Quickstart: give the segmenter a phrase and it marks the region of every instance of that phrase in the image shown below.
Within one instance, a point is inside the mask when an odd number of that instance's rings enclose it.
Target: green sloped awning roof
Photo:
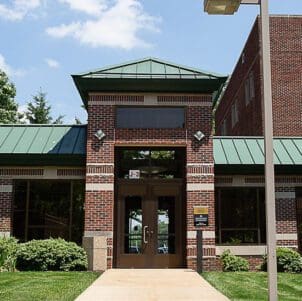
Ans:
[[[117,65],[110,66],[78,74],[72,75],[74,81],[84,103],[86,103],[89,92],[142,92],[170,92],[179,93],[183,92],[190,93],[212,93],[220,89],[225,82],[227,77],[219,74],[185,66],[150,57]]]
[[[264,165],[264,142],[263,138],[253,137],[214,137],[214,153],[215,165]],[[274,139],[274,165],[302,165],[302,137],[279,137]]]
[[[41,164],[56,164],[77,165],[85,164],[86,146],[86,125],[0,125],[0,165],[11,164],[15,165],[20,164],[30,165]]]
[[[57,165],[85,165],[86,151],[86,125],[0,125],[0,165],[40,165],[44,164]],[[264,162],[264,142],[262,137],[214,137],[214,152],[215,168],[221,168],[230,172],[234,170],[242,171],[246,167],[254,168],[259,167],[263,168]],[[299,168],[301,174],[302,156],[302,137],[279,137],[274,139],[274,162],[277,167],[286,167],[292,170]]]
[[[264,174],[264,141],[262,137],[214,137],[214,144],[215,174]],[[274,156],[275,172],[278,174],[302,174],[302,137],[276,137],[274,140]]]

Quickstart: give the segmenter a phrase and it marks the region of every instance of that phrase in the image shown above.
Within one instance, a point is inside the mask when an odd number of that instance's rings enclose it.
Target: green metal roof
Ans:
[[[203,78],[207,79],[212,78],[216,78],[225,77],[219,74],[185,66],[169,62],[155,58],[151,57],[133,61],[122,64],[114,65],[78,74],[79,76],[91,78],[159,78],[164,79],[171,78],[176,79],[174,78],[180,79],[184,78],[191,79]]]
[[[0,125],[0,165],[41,165],[45,164],[56,165],[85,165],[86,151],[86,125]],[[264,160],[264,142],[262,137],[214,137],[214,149],[215,171],[232,172],[243,172],[246,168],[247,172],[263,170]],[[302,156],[302,137],[279,137],[274,139],[274,162],[277,168],[288,168],[289,172],[297,171],[301,174]]]
[[[215,165],[264,165],[264,142],[263,138],[257,137],[214,137],[214,153]],[[302,137],[279,137],[274,139],[274,165],[302,165]]]
[[[0,164],[22,164],[24,163],[29,165],[40,164],[64,164],[69,165],[74,164],[79,165],[86,153],[86,126],[80,125],[2,125],[0,127]]]
[[[110,66],[78,74],[72,76],[85,104],[89,92],[97,92],[99,91],[106,92],[172,92],[211,93],[218,90],[225,81],[227,77],[219,74],[185,66],[169,62],[155,58],[146,58],[118,65]]]

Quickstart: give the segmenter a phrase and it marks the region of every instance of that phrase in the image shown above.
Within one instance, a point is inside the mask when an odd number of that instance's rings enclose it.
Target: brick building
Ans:
[[[302,78],[301,74],[302,64],[302,16],[274,15],[270,17],[271,51],[272,75],[273,118],[274,124],[274,136],[302,136],[302,124],[301,120],[302,112]],[[224,94],[221,99],[216,111],[215,117],[216,125],[216,135],[229,136],[263,136],[262,82],[261,53],[261,40],[259,18],[257,18],[233,72],[230,79]]]
[[[203,230],[202,243],[203,266],[207,271],[219,268],[219,255],[227,248],[235,254],[248,257],[252,268],[256,268],[266,250],[263,165],[263,142],[261,138],[212,137],[212,94],[220,90],[226,79],[224,76],[170,63],[156,59],[149,58],[72,76],[88,112],[88,125],[0,125],[0,234],[13,235],[22,241],[38,238],[61,237],[84,245],[88,255],[90,269],[99,270],[115,267],[142,268],[190,267],[195,269],[197,262],[197,229]],[[302,195],[302,177],[301,173],[302,157],[302,137],[275,140],[277,199],[277,240],[279,245],[298,248],[298,230],[299,213]]]

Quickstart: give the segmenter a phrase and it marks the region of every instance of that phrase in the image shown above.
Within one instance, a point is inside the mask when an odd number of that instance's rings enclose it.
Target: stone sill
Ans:
[[[266,254],[266,249],[267,249],[266,245],[247,245],[249,246],[238,245],[234,246],[230,245],[219,245],[221,246],[216,246],[216,255],[220,256],[225,250],[230,250],[232,254],[236,255],[245,256],[262,256]]]

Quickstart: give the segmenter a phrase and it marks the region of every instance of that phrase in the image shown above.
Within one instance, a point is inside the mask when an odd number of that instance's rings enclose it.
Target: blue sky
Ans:
[[[242,6],[235,16],[209,16],[203,12],[203,0],[0,0],[0,68],[4,69],[17,87],[17,100],[21,108],[41,89],[47,93],[47,97],[53,107],[54,115],[64,114],[66,123],[72,123],[76,115],[86,123],[86,112],[80,107],[81,100],[69,74],[76,73],[144,57],[153,56],[177,63],[225,74],[230,74],[239,56],[256,16],[259,11],[257,6]],[[270,0],[270,12],[276,14],[302,14],[302,0]]]

